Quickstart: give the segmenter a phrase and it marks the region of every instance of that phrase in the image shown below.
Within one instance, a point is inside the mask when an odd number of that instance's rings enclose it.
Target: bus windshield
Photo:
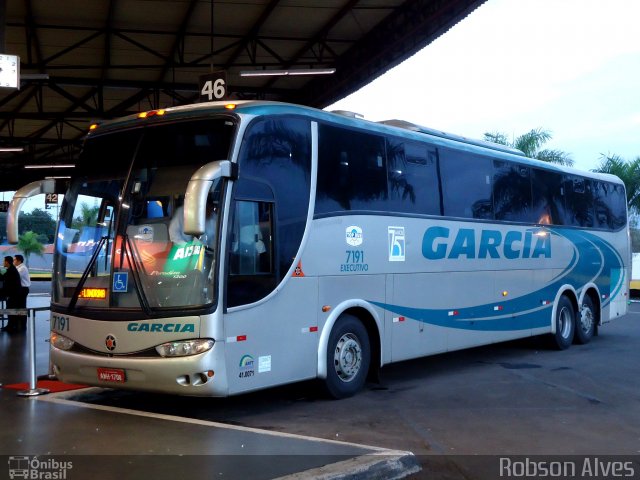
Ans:
[[[187,236],[183,230],[183,202],[188,181],[196,170],[204,164],[228,158],[236,124],[229,117],[158,125],[106,134],[87,139],[77,168],[77,172],[65,197],[60,216],[54,255],[54,274],[53,303],[71,310],[76,308],[141,310],[150,315],[154,310],[190,307],[200,308],[215,303],[215,260],[217,255],[219,207],[224,189],[224,180],[215,180],[207,198],[206,232],[200,237]]]

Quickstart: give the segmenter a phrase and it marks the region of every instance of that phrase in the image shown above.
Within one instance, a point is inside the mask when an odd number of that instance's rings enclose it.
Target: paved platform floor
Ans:
[[[269,431],[183,417],[88,403],[75,400],[79,392],[89,396],[92,390],[55,393],[30,398],[18,397],[14,389],[0,388],[0,478],[21,477],[29,468],[50,474],[64,471],[64,476],[50,478],[138,479],[143,478],[165,479],[188,478],[261,479],[286,478],[401,478],[419,469],[413,454],[361,445]],[[4,386],[29,381],[27,335],[2,332],[0,336],[0,381]],[[48,374],[48,311],[36,313],[36,373],[40,375]],[[35,293],[29,297],[28,307],[47,306],[50,299],[36,284]]]

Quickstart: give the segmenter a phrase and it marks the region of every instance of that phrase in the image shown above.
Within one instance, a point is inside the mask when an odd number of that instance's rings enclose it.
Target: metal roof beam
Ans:
[[[36,59],[36,64],[40,72],[43,73],[41,45],[37,33],[37,27],[34,19],[32,5],[32,0],[26,0],[26,16],[25,20],[27,41],[27,47],[29,62],[33,64],[32,57],[32,50],[35,49]]]
[[[175,36],[175,39],[168,57],[170,61],[166,62],[157,78],[157,81],[163,81],[166,75],[173,65],[173,59],[177,52],[180,57],[183,50],[186,31],[198,1],[199,0],[191,0],[188,6],[179,28]]]
[[[271,0],[271,1],[262,12],[258,20],[254,24],[246,35],[244,39],[238,46],[235,51],[231,54],[223,66],[223,70],[228,70],[234,63],[240,55],[247,47],[252,40],[257,40],[258,33],[275,8],[279,4],[280,0]]]
[[[95,89],[91,89],[91,90],[81,97],[77,98],[75,102],[63,112],[61,112],[63,115],[67,115],[75,111],[79,106],[85,102],[95,94]],[[45,126],[37,130],[29,135],[30,138],[39,138],[43,136],[52,128],[54,128],[59,121],[55,120],[50,122]]]
[[[426,46],[487,0],[410,0],[398,8],[376,28],[370,32],[340,58],[336,66],[337,72],[333,75],[315,79],[307,85],[293,101],[322,108],[357,90],[379,75],[394,67],[406,59],[408,54]],[[360,61],[365,57],[367,62]]]
[[[312,38],[287,61],[282,66],[283,69],[288,69],[297,63],[302,57],[308,51],[317,43],[325,39],[328,34],[335,26],[335,25],[347,15],[360,0],[350,0],[312,37]],[[274,77],[268,81],[264,88],[269,88],[277,81],[277,77]]]

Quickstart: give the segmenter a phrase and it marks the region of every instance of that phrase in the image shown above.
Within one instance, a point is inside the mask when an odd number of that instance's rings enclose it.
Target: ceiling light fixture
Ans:
[[[21,74],[20,79],[22,80],[29,81],[48,80],[50,79],[49,74],[41,74],[37,73],[35,74]]]
[[[22,147],[0,147],[0,152],[20,152],[24,151],[24,148]]]
[[[243,77],[272,76],[290,76],[313,75],[327,75],[335,73],[336,69],[334,68],[326,68],[322,69],[304,69],[282,70],[262,70],[240,71],[240,76]]]
[[[24,168],[27,169],[47,169],[66,168],[73,168],[76,166],[72,164],[51,164],[45,165],[35,164],[33,165],[25,165]]]

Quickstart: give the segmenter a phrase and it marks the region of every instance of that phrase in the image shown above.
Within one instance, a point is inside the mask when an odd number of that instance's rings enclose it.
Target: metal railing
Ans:
[[[22,390],[17,393],[18,396],[30,397],[49,393],[49,390],[44,388],[37,388],[36,362],[35,321],[36,312],[43,311],[48,311],[51,307],[31,307],[15,309],[11,308],[0,309],[0,316],[8,315],[23,316],[27,316],[27,332],[29,356],[29,381],[28,390]]]

